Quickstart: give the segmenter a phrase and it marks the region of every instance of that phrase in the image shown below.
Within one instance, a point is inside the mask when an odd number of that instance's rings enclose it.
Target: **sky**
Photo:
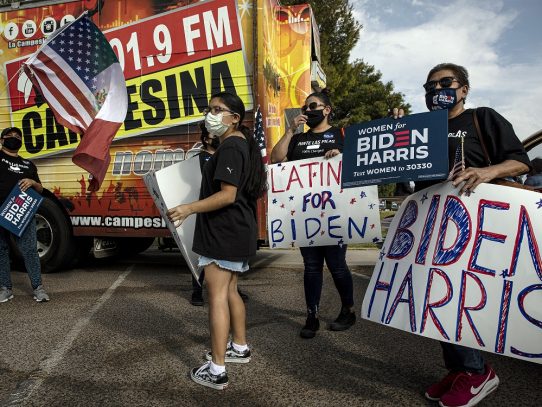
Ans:
[[[432,67],[443,62],[452,62],[467,68],[471,86],[466,107],[488,106],[493,108],[513,124],[516,134],[522,140],[542,128],[542,0],[400,0],[349,0],[354,8],[354,16],[363,27],[360,32],[360,39],[351,54],[351,60],[361,59],[381,72],[383,81],[392,81],[396,91],[403,93],[407,102],[412,105],[412,113],[427,112],[422,85],[426,80],[427,74]]]

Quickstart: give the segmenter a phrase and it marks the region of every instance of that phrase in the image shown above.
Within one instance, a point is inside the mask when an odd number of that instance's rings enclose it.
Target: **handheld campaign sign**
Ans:
[[[457,196],[458,190],[449,182],[430,187],[408,197],[394,217],[366,292],[362,307],[362,316],[367,319],[427,337],[535,362],[542,363],[542,263],[540,250],[542,237],[542,193],[489,184],[480,184],[470,196]]]
[[[340,185],[342,155],[327,160],[322,157],[275,164],[270,166],[268,172],[268,223],[269,243],[272,248],[283,248],[347,244],[352,243],[377,242],[381,240],[381,232],[377,186],[372,186],[343,190]]]
[[[18,184],[13,187],[13,189],[0,208],[0,226],[6,229],[20,238],[30,221],[32,221],[37,210],[43,199],[41,195],[32,188],[28,188],[25,192],[22,192]]]
[[[388,118],[350,126],[345,129],[345,139],[343,155],[343,163],[342,184],[343,188],[367,185],[394,183],[409,181],[437,179],[445,179],[448,174],[448,119],[446,110],[410,115],[397,120]]]
[[[192,251],[192,246],[195,228],[196,215],[189,216],[178,228],[167,218],[167,213],[168,209],[179,205],[193,202],[199,199],[199,195],[201,180],[201,173],[199,165],[199,158],[195,156],[162,169],[156,172],[152,171],[145,175],[144,180],[148,190],[167,225],[174,239],[190,269],[195,278],[198,279],[201,273],[197,266],[199,256]]]

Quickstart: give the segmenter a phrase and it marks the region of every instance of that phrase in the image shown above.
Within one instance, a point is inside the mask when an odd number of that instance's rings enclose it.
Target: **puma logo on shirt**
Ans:
[[[229,171],[229,172],[231,175],[233,171],[234,170],[228,167],[225,168]]]

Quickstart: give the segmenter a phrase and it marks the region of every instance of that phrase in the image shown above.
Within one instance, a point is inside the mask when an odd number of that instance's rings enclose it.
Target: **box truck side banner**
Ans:
[[[251,74],[244,49],[237,9],[237,2],[233,0],[217,0],[210,2],[204,2],[180,9],[176,9],[109,30],[105,34],[117,55],[124,70],[129,100],[128,112],[124,124],[116,135],[115,140],[147,133],[202,120],[202,113],[208,103],[209,95],[224,90],[239,94],[248,111],[253,108]],[[5,67],[9,85],[9,98],[12,122],[23,129],[23,147],[20,154],[31,159],[52,155],[75,149],[81,138],[56,123],[48,106],[40,101],[33,89],[29,88],[24,75],[18,70],[26,57],[5,63]],[[66,47],[71,50],[76,61],[87,57],[83,43],[66,38]]]

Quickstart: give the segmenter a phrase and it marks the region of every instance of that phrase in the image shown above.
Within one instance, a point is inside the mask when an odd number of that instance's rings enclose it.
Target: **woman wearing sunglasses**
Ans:
[[[221,92],[211,98],[205,120],[205,125],[211,137],[220,137],[220,143],[216,151],[204,165],[199,200],[189,204],[180,205],[168,211],[168,217],[178,226],[190,215],[197,214],[196,225],[192,250],[200,255],[198,266],[204,268],[209,298],[209,319],[211,342],[211,351],[205,355],[208,362],[190,372],[192,380],[202,385],[221,390],[229,384],[224,362],[245,363],[250,361],[251,353],[246,340],[246,314],[245,307],[237,288],[238,275],[248,270],[248,259],[256,253],[257,232],[256,217],[256,201],[266,191],[266,175],[259,148],[249,129],[242,124],[245,113],[244,104],[237,95]],[[227,341],[231,330],[232,340]]]
[[[426,92],[426,105],[429,110],[447,109],[448,113],[448,131],[449,165],[453,169],[456,153],[462,147],[466,168],[451,177],[454,186],[460,186],[460,194],[472,192],[480,183],[492,181],[497,178],[512,177],[529,172],[530,161],[511,124],[493,109],[486,107],[474,109],[465,109],[465,102],[470,89],[468,73],[464,67],[449,63],[442,63],[430,70],[424,87]],[[485,364],[480,351],[446,342],[441,342],[445,364],[450,371],[441,381],[430,386],[425,394],[428,399],[440,402],[441,407],[473,406],[498,387],[499,380],[492,368]],[[416,190],[420,190],[436,182],[416,182]],[[479,124],[480,135],[476,129],[475,115]]]
[[[345,260],[347,245],[340,246],[300,247],[304,262],[304,285],[307,314],[306,322],[300,333],[301,338],[313,338],[320,326],[319,319],[319,305],[322,289],[324,260],[328,266],[341,299],[342,305],[339,315],[329,326],[330,330],[339,331],[348,329],[355,323],[356,317],[353,311],[353,287],[352,276]],[[328,159],[342,153],[343,145],[343,137],[340,129],[332,126],[329,121],[332,110],[331,101],[326,91],[313,93],[306,99],[305,104],[301,109],[301,114],[295,117],[292,124],[272,150],[271,159],[273,163],[298,160],[323,156]],[[294,134],[295,129],[304,124],[309,127],[309,131]]]

